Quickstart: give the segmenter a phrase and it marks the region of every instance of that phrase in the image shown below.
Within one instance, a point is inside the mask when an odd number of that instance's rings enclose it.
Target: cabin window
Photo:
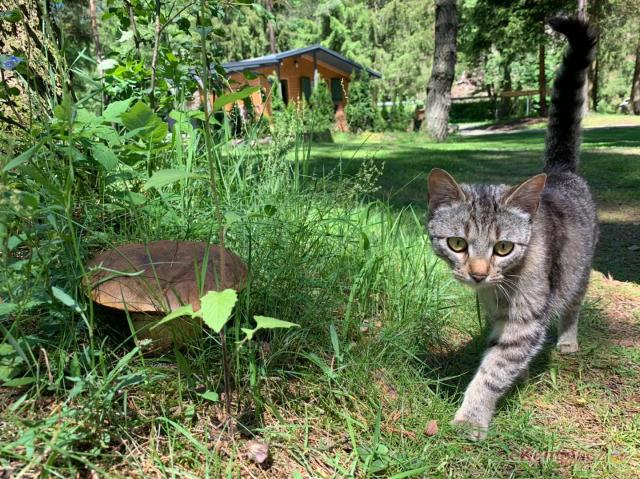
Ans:
[[[303,95],[305,100],[309,102],[312,92],[311,84],[311,80],[309,77],[303,76],[300,79],[300,90]]]
[[[288,103],[289,97],[288,83],[288,80],[284,79],[281,79],[280,82],[281,89],[282,99],[285,105],[289,104]]]
[[[343,88],[341,78],[331,78],[331,91],[332,99],[334,103],[340,103],[343,99]]]

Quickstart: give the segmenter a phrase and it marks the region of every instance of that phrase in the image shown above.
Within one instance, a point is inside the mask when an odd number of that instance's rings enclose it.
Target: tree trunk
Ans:
[[[589,112],[589,92],[590,88],[589,83],[589,75],[586,76],[584,85],[583,96],[584,100],[583,105],[583,114]],[[578,0],[578,18],[584,21],[588,20],[587,0]]]
[[[636,48],[635,61],[635,66],[633,75],[632,80],[632,84],[630,98],[630,103],[631,111],[636,115],[640,115],[640,37]]]
[[[597,111],[598,107],[599,97],[599,90],[598,92],[599,84],[599,49],[597,44],[596,47],[596,57],[594,61],[590,70],[591,101],[591,107],[593,111]]]
[[[158,53],[160,42],[161,26],[160,22],[161,8],[161,0],[155,0],[155,9],[154,32],[154,44],[152,52],[151,67],[150,94],[150,104],[152,109],[154,109],[156,105],[155,96],[155,90],[157,75],[157,67]]]
[[[102,59],[97,22],[96,1],[94,0],[89,0],[89,13],[91,29],[93,40],[94,41],[96,58],[97,62],[100,63]]]
[[[275,31],[273,21],[270,19],[268,22],[268,32],[270,47],[270,52],[273,54],[277,53],[276,41],[275,36]],[[266,0],[266,8],[269,13],[273,14],[273,0]]]
[[[548,108],[546,96],[547,92],[546,70],[545,63],[545,56],[546,56],[544,40],[541,40],[539,47],[538,63],[539,69],[538,83],[539,83],[540,111],[540,115],[544,117],[548,116]]]
[[[451,106],[451,88],[455,73],[456,57],[456,43],[458,23],[456,0],[436,0],[435,33],[435,44],[433,66],[427,89],[427,97],[425,110],[426,122],[426,127],[431,137],[437,141],[443,141],[448,135],[448,123]]]

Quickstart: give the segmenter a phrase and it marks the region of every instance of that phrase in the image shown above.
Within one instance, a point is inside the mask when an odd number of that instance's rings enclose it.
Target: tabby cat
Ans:
[[[520,376],[525,375],[530,362],[542,348],[548,327],[554,320],[558,321],[558,350],[563,353],[578,352],[577,325],[580,308],[587,286],[598,233],[595,205],[585,180],[576,174],[579,158],[581,123],[586,72],[594,57],[596,34],[587,23],[573,18],[555,17],[549,21],[552,28],[566,37],[569,44],[554,83],[546,142],[544,173],[536,175],[517,186],[458,184],[450,174],[440,169],[431,170],[428,180],[429,218],[427,228],[435,253],[449,264],[455,278],[475,290],[487,314],[490,330],[488,346],[478,370],[466,390],[463,401],[452,422],[465,427],[472,439],[484,439],[498,402]]]

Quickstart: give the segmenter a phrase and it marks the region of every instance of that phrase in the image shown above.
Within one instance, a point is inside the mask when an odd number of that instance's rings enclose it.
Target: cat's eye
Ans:
[[[494,253],[499,256],[505,256],[511,253],[514,247],[514,243],[509,241],[500,241],[495,244],[494,249]]]
[[[455,252],[462,252],[466,250],[467,248],[467,243],[465,239],[458,237],[451,237],[447,238],[447,243],[450,249],[454,251]]]

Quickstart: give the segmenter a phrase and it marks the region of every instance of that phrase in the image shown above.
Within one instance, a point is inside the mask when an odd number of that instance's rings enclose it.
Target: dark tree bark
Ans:
[[[638,43],[636,47],[635,60],[635,66],[633,75],[632,80],[632,84],[630,97],[630,101],[631,111],[636,115],[640,115],[640,37]]]
[[[273,54],[277,53],[276,41],[275,36],[275,30],[274,25],[272,20],[270,19],[267,24],[270,47],[270,52]],[[266,8],[269,13],[273,14],[273,0],[266,0]]]
[[[437,141],[443,141],[448,135],[448,124],[451,105],[451,88],[454,77],[456,61],[456,44],[458,24],[458,16],[456,0],[436,0],[435,33],[435,45],[433,65],[431,75],[427,89],[427,96],[425,112],[427,130],[432,138]]]
[[[583,113],[589,112],[589,99],[590,85],[589,76],[588,74],[586,79],[585,77],[585,81],[583,93],[584,98],[583,107]],[[578,0],[578,18],[584,21],[588,21],[588,4],[587,0]]]
[[[591,98],[591,107],[593,111],[597,111],[598,107],[599,99],[599,61],[598,57],[599,51],[598,44],[596,47],[596,58],[595,58],[589,73],[589,79],[591,91],[590,90]]]
[[[545,59],[545,47],[544,40],[541,40],[539,47],[538,63],[539,69],[538,83],[539,83],[540,111],[540,115],[544,117],[548,116],[548,107],[546,98],[547,86],[546,76]]]

